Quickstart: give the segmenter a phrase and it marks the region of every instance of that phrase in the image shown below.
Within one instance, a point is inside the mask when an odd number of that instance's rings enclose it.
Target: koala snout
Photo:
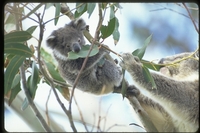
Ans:
[[[78,43],[74,43],[72,47],[72,51],[78,53],[81,49],[80,45]]]

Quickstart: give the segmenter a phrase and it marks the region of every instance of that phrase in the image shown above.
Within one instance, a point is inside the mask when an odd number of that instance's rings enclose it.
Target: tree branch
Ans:
[[[46,122],[38,110],[33,101],[31,97],[27,87],[26,82],[25,72],[23,64],[22,65],[20,68],[20,72],[22,84],[22,88],[28,101],[30,106],[38,119],[42,125],[44,129],[48,132],[52,132],[52,131],[49,126],[48,126]]]
[[[198,34],[199,32],[199,31],[192,16],[190,12],[185,3],[182,3],[187,11],[189,16],[190,16],[192,22],[194,26],[196,31],[197,31]]]
[[[20,72],[21,78],[22,88],[24,92],[30,106],[33,111],[40,122],[45,130],[48,132],[52,132],[52,131],[46,123],[46,122],[40,113],[35,105],[27,87],[26,80],[25,70],[23,65],[25,64],[22,64],[20,68]],[[17,23],[16,24],[16,30],[20,30],[20,25],[21,21],[18,20],[21,18],[21,14],[19,17],[16,13],[15,15],[15,19]],[[14,11],[18,13],[19,11],[19,7],[15,2],[13,7],[14,9]]]
[[[48,75],[45,70],[42,66],[42,64],[40,52],[41,45],[43,38],[43,34],[44,24],[42,24],[42,20],[40,19],[40,15],[36,16],[38,17],[39,23],[39,27],[40,29],[39,34],[38,49],[38,61],[39,67],[41,71],[42,74],[48,82],[49,82],[52,89],[58,102],[65,113],[68,117],[70,122],[71,127],[74,132],[78,132],[77,131],[74,124],[72,116],[70,111],[67,110],[62,102],[59,97],[55,89],[55,87],[53,81]]]

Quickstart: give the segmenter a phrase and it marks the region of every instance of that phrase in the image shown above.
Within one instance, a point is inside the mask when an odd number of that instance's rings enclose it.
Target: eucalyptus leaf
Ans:
[[[22,64],[25,59],[25,57],[17,55],[15,55],[10,61],[8,65],[4,74],[4,94],[5,94],[9,93],[7,92],[10,91],[13,80],[15,76],[19,69],[19,68]]]
[[[55,65],[58,63],[53,59],[52,55],[43,48],[40,49],[40,50],[42,58],[47,62],[52,63]]]
[[[154,62],[147,61],[142,59],[141,61],[144,66],[150,69],[157,71],[159,71],[161,67],[164,67],[158,64],[152,63]]]
[[[11,42],[13,43],[6,43],[4,48],[4,52],[7,53],[15,55],[18,55],[26,57],[31,57],[33,54],[31,50],[25,45],[21,43],[17,43]]]
[[[114,6],[110,6],[110,19],[113,19],[115,17]]]
[[[29,102],[28,101],[26,97],[22,103],[21,110],[23,111],[29,106]]]
[[[123,100],[125,96],[127,91],[127,85],[125,79],[125,69],[122,69],[123,78],[122,81],[122,86],[121,93],[123,98]]]
[[[143,47],[139,49],[137,49],[131,53],[134,54],[132,55],[136,56],[141,60],[143,57],[147,47],[151,40],[152,36],[152,33],[145,41]]]
[[[82,46],[81,50],[77,53],[72,51],[68,53],[68,59],[74,60],[75,59],[81,58],[85,58],[87,55],[90,49],[91,45],[86,45]],[[98,46],[96,45],[94,45],[93,48],[90,53],[89,57],[96,55],[99,51]]]
[[[32,36],[29,32],[25,31],[17,31],[9,33],[4,36],[4,41],[5,43],[16,42],[24,42],[30,39]]]
[[[16,21],[14,15],[11,13],[10,13],[7,18],[5,22],[5,24],[16,24]]]
[[[89,19],[94,10],[96,5],[96,3],[87,3],[87,12],[89,15],[88,17]]]
[[[56,86],[56,87],[66,100],[69,101],[70,99],[70,97],[69,88],[65,87]]]
[[[32,73],[28,79],[27,84],[28,82],[28,88],[30,91],[30,92],[32,99],[34,99],[36,90],[37,90],[37,86],[39,82],[40,78],[39,77],[39,71],[35,63],[35,61],[33,61],[32,66]]]
[[[74,14],[75,19],[76,18],[79,18],[81,15],[87,11],[87,4],[79,3],[77,3],[76,6],[77,8],[80,4],[84,4],[78,8],[77,9]]]
[[[11,94],[8,102],[9,104],[10,106],[12,102],[20,91],[21,91],[20,82],[18,82],[11,90]]]
[[[54,23],[56,26],[59,18],[59,17],[61,9],[61,7],[60,3],[55,3],[55,9],[56,7],[55,16]]]
[[[152,85],[152,89],[157,89],[157,87],[154,80],[149,71],[147,67],[143,66],[142,68],[144,77],[146,81],[146,82],[150,82]]]
[[[117,18],[115,18],[116,20],[115,24],[115,28],[112,34],[113,36],[115,46],[118,42],[120,37],[120,33],[118,29],[119,27],[119,23]]]
[[[53,79],[63,82],[65,82],[65,81],[60,75],[57,69],[55,69],[55,67],[52,63],[46,62],[45,63],[47,67],[48,71]]]
[[[78,13],[82,13],[85,12],[86,10],[85,10],[85,7],[87,9],[87,4],[86,3],[84,4],[83,3],[76,3],[76,8],[78,9],[76,10]],[[79,5],[80,7],[78,7]],[[81,5],[81,6],[80,5]],[[78,8],[77,7],[78,7]]]
[[[19,83],[21,78],[20,75],[21,74],[16,74],[12,83],[11,89],[12,88],[13,88]]]
[[[30,33],[31,34],[34,32],[37,27],[38,26],[33,26],[29,27],[26,31]]]
[[[103,40],[104,39],[110,36],[113,32],[115,28],[115,24],[116,18],[115,17],[109,21],[107,26],[103,25],[102,25],[100,29],[102,36]]]

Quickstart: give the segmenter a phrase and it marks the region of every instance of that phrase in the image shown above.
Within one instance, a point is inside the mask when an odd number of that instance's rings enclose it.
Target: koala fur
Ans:
[[[68,52],[73,51],[78,53],[81,49],[82,46],[85,45],[85,42],[83,34],[83,30],[87,29],[86,28],[86,25],[83,19],[77,19],[79,20],[74,20],[67,24],[62,28],[60,28],[52,32],[52,33],[47,39],[47,46],[48,46],[53,50],[53,54],[58,63],[58,68],[61,75],[69,84],[73,85],[76,78],[79,73],[85,58],[80,58],[73,60],[68,59]],[[98,53],[95,55],[88,58],[86,65],[80,76],[78,83],[76,87],[76,88],[81,90],[85,92],[89,92],[97,95],[104,94],[108,93],[113,91],[114,87],[119,86],[121,83],[122,77],[122,73],[120,68],[114,63],[110,61],[105,58],[104,59],[105,55],[109,53],[106,49],[102,48],[100,48]],[[99,61],[103,61],[103,65],[99,65]]]
[[[174,65],[169,65],[161,68],[160,73],[154,72],[150,72],[157,86],[157,89],[152,89],[151,84],[145,81],[142,70],[142,64],[138,58],[129,53],[125,53],[122,55],[123,61],[119,64],[130,73],[134,81],[136,82],[135,86],[132,86],[132,94],[137,98],[144,110],[145,110],[158,131],[164,132],[179,132],[177,131],[186,132],[194,132],[198,130],[199,126],[199,57],[194,55],[191,58],[183,60],[179,62]],[[164,58],[159,61],[160,64],[168,64],[184,58],[192,54],[193,53],[183,53]],[[149,95],[147,96],[141,93],[140,90],[145,90]]]

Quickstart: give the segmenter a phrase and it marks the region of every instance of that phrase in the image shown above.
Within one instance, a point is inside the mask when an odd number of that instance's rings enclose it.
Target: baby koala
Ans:
[[[68,59],[68,53],[71,51],[78,53],[81,49],[84,44],[85,46],[85,41],[84,39],[83,32],[86,28],[86,25],[84,20],[82,19],[72,20],[69,24],[67,24],[63,27],[53,31],[46,41],[48,46],[53,50],[53,54],[58,63],[58,68],[61,75],[66,81],[68,84],[73,85],[76,78],[79,73],[82,66],[85,58],[81,58],[75,59],[74,60]],[[106,54],[110,54],[108,53],[110,52],[103,48],[100,48],[98,53],[96,55],[89,57],[86,64],[84,69],[81,74],[77,84],[76,88],[81,90],[85,92],[89,92],[97,95],[109,93],[113,91],[114,87],[120,86],[122,79],[122,73],[120,67],[119,67],[114,63],[104,58]]]
[[[160,73],[154,72],[150,72],[153,78],[158,89],[152,89],[151,83],[146,81],[143,75],[142,64],[138,58],[129,53],[125,53],[122,55],[123,61],[119,64],[130,73],[133,79],[136,83],[132,90],[129,90],[138,100],[143,108],[147,113],[158,131],[164,132],[195,132],[199,127],[199,57],[198,53],[194,54],[192,53],[183,53],[167,57],[160,60],[158,64],[170,64],[160,69]],[[149,95],[144,95],[138,90],[146,90]]]

